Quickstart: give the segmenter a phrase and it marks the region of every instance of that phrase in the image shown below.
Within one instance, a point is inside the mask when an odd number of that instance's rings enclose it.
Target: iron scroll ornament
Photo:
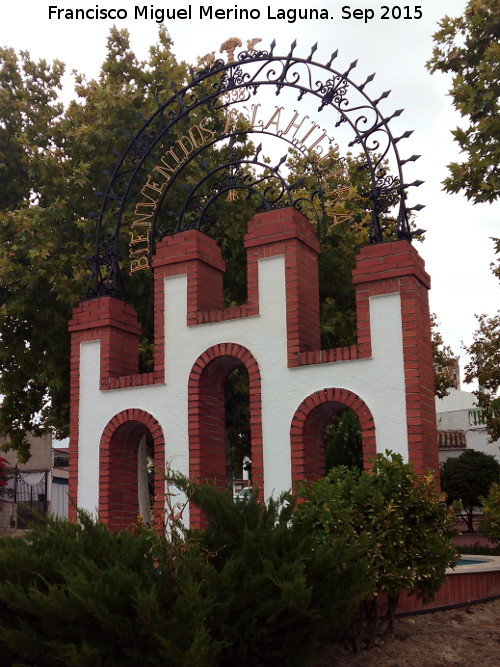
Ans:
[[[118,161],[103,197],[95,234],[95,251],[91,258],[92,270],[88,280],[86,296],[92,298],[104,295],[123,296],[120,264],[121,246],[121,231],[124,225],[124,213],[144,175],[147,163],[158,156],[177,125],[205,108],[213,112],[222,111],[234,104],[249,101],[261,88],[272,87],[278,96],[285,88],[297,91],[297,101],[312,95],[319,103],[317,111],[333,110],[337,116],[335,127],[346,126],[353,137],[348,146],[362,148],[371,188],[366,194],[370,201],[371,215],[369,230],[369,243],[383,242],[380,213],[388,204],[397,208],[397,237],[411,241],[413,234],[409,221],[409,212],[423,208],[420,204],[409,208],[406,203],[408,187],[421,185],[422,181],[405,184],[403,177],[402,166],[418,159],[418,154],[402,161],[398,148],[399,142],[413,134],[408,131],[394,138],[388,123],[403,112],[399,109],[386,118],[379,108],[379,103],[390,94],[387,90],[373,101],[364,90],[376,75],[370,74],[361,85],[355,84],[350,76],[357,64],[356,60],[343,72],[332,69],[332,63],[339,54],[335,51],[326,64],[312,60],[318,44],[313,46],[307,58],[294,55],[296,42],[292,43],[288,56],[279,56],[274,53],[276,45],[274,39],[268,50],[256,50],[251,46],[234,58],[234,48],[228,51],[228,61],[212,58],[205,62],[206,66],[196,71],[190,70],[191,80],[181,89],[174,88],[171,97],[156,110],[133,137]],[[259,161],[257,150],[253,160],[235,155],[234,143],[239,134],[263,134],[263,129],[246,128],[237,132],[229,132],[207,142],[180,164],[172,182],[208,147],[222,140],[228,141],[226,159],[211,168],[207,164],[196,186],[187,189],[185,201],[178,211],[176,224],[166,232],[175,233],[193,227],[202,229],[205,221],[203,213],[218,194],[244,188],[249,196],[256,194],[262,208],[267,209],[285,205],[301,208],[304,204],[304,196],[297,193],[300,183],[288,184],[279,172],[283,159],[273,167]],[[316,186],[309,194],[308,203],[314,212],[318,233],[321,238],[325,228],[324,190],[320,173],[313,168]],[[153,254],[155,241],[166,231],[158,228],[159,204],[151,216],[147,236],[147,256]],[[251,163],[267,169],[268,178],[278,185],[258,190],[263,178],[250,179],[241,168]],[[298,141],[281,137],[304,155],[304,148]],[[171,183],[161,192],[161,205],[165,202]],[[389,158],[394,173],[388,173],[385,164]],[[203,194],[199,189],[202,185],[209,187]]]

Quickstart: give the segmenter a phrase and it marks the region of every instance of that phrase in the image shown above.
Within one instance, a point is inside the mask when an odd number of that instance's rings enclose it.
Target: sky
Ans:
[[[171,0],[143,4],[127,0],[105,0],[101,2],[76,0],[20,0],[0,4],[0,45],[29,51],[32,57],[63,61],[66,65],[64,98],[72,99],[74,69],[91,79],[97,76],[106,51],[106,39],[112,25],[129,30],[132,48],[139,58],[146,58],[150,46],[156,42],[161,11],[169,10],[176,18],[165,18],[165,24],[174,42],[174,52],[180,60],[195,64],[197,57],[214,51],[218,57],[220,45],[230,37],[239,37],[244,45],[248,39],[260,38],[259,48],[266,48],[274,38],[277,44],[275,53],[286,55],[293,41],[297,40],[296,53],[307,57],[313,44],[319,44],[314,59],[326,62],[334,50],[340,53],[332,66],[343,72],[355,59],[359,62],[351,77],[360,85],[370,73],[377,72],[368,92],[373,100],[389,88],[391,95],[380,104],[385,115],[403,107],[404,113],[389,124],[396,137],[407,129],[415,132],[399,145],[402,158],[417,154],[423,157],[403,169],[408,182],[418,179],[426,182],[417,189],[412,188],[409,204],[425,204],[416,217],[417,226],[427,231],[425,242],[417,245],[432,279],[430,298],[431,311],[436,314],[444,340],[460,357],[462,369],[468,359],[462,343],[470,344],[476,327],[475,313],[495,314],[499,306],[500,287],[489,266],[495,257],[491,237],[500,237],[500,205],[472,205],[464,196],[444,193],[441,182],[448,175],[446,165],[460,157],[451,132],[461,121],[448,94],[452,77],[438,73],[431,75],[424,66],[432,54],[432,36],[444,15],[457,16],[463,13],[467,0],[420,0],[420,4],[403,5],[356,1],[349,4],[344,0],[324,0],[301,2],[295,0],[226,2],[186,2]],[[319,19],[278,18],[280,11],[306,8],[327,9],[328,18]],[[76,8],[114,12],[125,18],[70,19],[67,12]],[[249,10],[254,17],[248,20],[235,18],[236,10]],[[189,7],[192,19],[181,18]]]

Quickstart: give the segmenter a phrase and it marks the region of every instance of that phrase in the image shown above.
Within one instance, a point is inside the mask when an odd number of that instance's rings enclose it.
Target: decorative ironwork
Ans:
[[[189,194],[179,212],[173,212],[178,221],[176,231],[192,228],[201,228],[207,216],[207,212],[220,196],[227,195],[225,201],[235,201],[240,199],[239,190],[244,191],[247,199],[252,198],[256,200],[256,210],[263,210],[267,211],[287,206],[293,206],[300,210],[306,201],[314,206],[314,198],[295,197],[294,192],[302,185],[303,179],[299,179],[293,183],[289,184],[280,173],[280,166],[286,161],[286,155],[273,167],[258,160],[259,148],[255,157],[250,160],[235,159],[211,170],[200,180]],[[252,167],[259,166],[262,170],[262,174],[256,174],[254,170],[245,170],[245,164]],[[320,212],[314,208],[317,224],[320,220]],[[319,200],[319,193],[315,195]]]
[[[421,181],[405,184],[402,171],[403,164],[419,159],[416,154],[403,161],[399,154],[399,142],[410,136],[411,131],[394,138],[389,125],[391,120],[401,115],[401,109],[385,117],[378,104],[390,94],[386,91],[373,101],[365,91],[376,75],[372,74],[359,86],[350,76],[358,61],[353,61],[345,71],[334,70],[332,64],[339,56],[336,50],[326,64],[314,60],[317,43],[306,58],[295,54],[297,43],[293,42],[286,56],[275,55],[276,41],[272,42],[268,50],[257,50],[258,37],[247,41],[246,50],[236,52],[243,44],[238,38],[230,38],[221,45],[221,53],[227,53],[227,62],[208,52],[201,60],[201,69],[191,72],[191,80],[180,89],[174,88],[170,99],[162,103],[131,140],[116,166],[104,196],[97,226],[93,268],[87,291],[88,297],[120,293],[121,283],[119,263],[121,239],[127,224],[131,238],[129,246],[131,270],[146,268],[156,240],[164,233],[173,233],[193,226],[200,228],[209,223],[208,209],[224,195],[229,204],[251,196],[263,208],[285,205],[306,206],[313,212],[319,236],[324,234],[326,220],[324,183],[329,176],[310,160],[314,186],[305,196],[298,183],[288,184],[283,173],[283,159],[274,168],[259,157],[260,148],[252,158],[235,149],[235,142],[247,136],[272,135],[300,152],[307,159],[311,154],[320,162],[330,154],[323,142],[335,140],[332,131],[347,131],[353,137],[348,146],[361,148],[371,186],[366,194],[371,206],[369,242],[383,242],[381,211],[397,207],[397,236],[410,241],[413,235],[409,220],[409,212],[421,209],[421,205],[407,207],[407,188],[420,186]],[[225,130],[209,126],[209,119],[237,113],[238,106],[251,101],[258,91],[272,88],[278,97],[284,90],[295,91],[298,102],[305,98],[317,100],[317,113],[323,116],[333,112],[336,119],[330,133],[296,111],[286,127],[280,127],[281,106],[266,121],[234,128],[229,121]],[[183,200],[173,206],[168,198],[183,178],[182,185],[175,192]],[[160,215],[177,221],[167,229],[160,229]],[[215,161],[209,169],[203,161],[205,152],[210,152]],[[313,124],[299,140],[299,130],[306,120]],[[193,183],[188,177],[190,168],[199,174]]]

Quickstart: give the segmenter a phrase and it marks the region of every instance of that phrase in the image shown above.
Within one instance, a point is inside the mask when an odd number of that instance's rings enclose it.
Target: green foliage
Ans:
[[[500,439],[500,400],[498,396],[500,388],[500,312],[491,317],[484,315],[477,316],[479,327],[474,334],[474,341],[467,349],[471,359],[466,368],[465,379],[467,383],[476,379],[479,384],[479,389],[475,391],[479,407],[485,411],[486,419],[486,425],[490,442]]]
[[[39,413],[42,420],[47,419],[56,429],[62,426],[51,406],[52,400],[64,414],[68,404],[67,384],[61,378],[58,370],[63,363],[67,364],[69,346],[65,328],[70,310],[66,300],[77,288],[81,235],[70,223],[72,218],[61,205],[61,196],[66,188],[70,188],[68,166],[61,158],[61,145],[64,140],[61,129],[62,105],[56,102],[63,72],[62,63],[55,61],[51,67],[43,61],[36,63],[25,52],[18,58],[12,49],[0,49],[0,359],[0,394],[5,394],[0,409],[0,435],[8,435],[23,456],[24,431],[29,424],[35,434],[40,432],[33,415]],[[59,290],[57,286],[57,274],[68,276]]]
[[[492,542],[500,542],[500,482],[494,482],[490,487],[488,495],[480,498],[483,516],[479,524],[479,531],[483,534]]]
[[[312,527],[323,528],[325,535],[332,535],[348,521],[354,526],[356,537],[365,536],[369,541],[368,549],[373,578],[373,592],[383,590],[393,597],[401,592],[416,593],[427,602],[436,593],[443,580],[445,570],[452,561],[454,551],[449,539],[454,533],[454,518],[443,506],[441,495],[437,492],[432,474],[421,480],[413,470],[411,465],[403,463],[401,455],[389,453],[377,456],[370,471],[362,473],[344,468],[333,469],[326,477],[300,491],[307,502],[299,506],[297,514],[309,521],[318,512],[316,520]]]
[[[453,83],[450,91],[455,107],[468,122],[468,126],[457,128],[453,133],[455,140],[466,157],[464,161],[450,163],[449,168],[451,175],[444,181],[445,189],[450,192],[463,191],[474,203],[495,201],[500,195],[500,78],[499,74],[500,46],[498,39],[500,32],[500,0],[469,0],[463,15],[456,18],[444,17],[440,23],[440,29],[434,36],[435,46],[428,66],[431,72],[439,71],[453,74]]]
[[[486,546],[477,542],[472,545],[460,546],[457,547],[458,552],[465,555],[479,555],[496,556],[500,556],[500,543],[497,547]]]
[[[223,645],[220,665],[235,665],[242,659],[247,665],[280,664],[302,664],[303,655],[317,640],[337,640],[345,631],[360,599],[367,592],[366,565],[362,550],[363,542],[354,540],[349,526],[337,534],[336,540],[320,545],[314,535],[301,524],[294,521],[295,498],[288,494],[262,505],[255,497],[247,502],[235,504],[225,495],[210,487],[191,487],[191,498],[203,510],[208,526],[202,531],[192,531],[189,536],[198,542],[202,551],[212,554],[213,578],[210,583],[218,599],[210,613],[209,622],[214,638]]]
[[[0,435],[5,436],[23,460],[30,456],[25,432],[30,431],[37,435],[50,428],[60,437],[67,435],[69,400],[69,339],[67,324],[72,309],[83,293],[87,269],[83,259],[89,254],[88,235],[93,233],[96,219],[89,216],[99,207],[98,192],[104,191],[116,161],[116,152],[122,152],[129,140],[124,131],[136,129],[140,122],[138,111],[149,115],[156,107],[155,94],[170,94],[170,81],[182,81],[186,73],[185,65],[176,62],[171,52],[171,43],[164,29],[160,30],[157,45],[151,49],[148,62],[139,62],[131,50],[127,33],[113,28],[108,39],[108,51],[98,80],[87,81],[80,74],[76,78],[76,98],[66,108],[58,101],[64,67],[61,63],[34,62],[26,52],[17,57],[13,49],[0,49],[0,197],[0,392],[3,396],[0,412]],[[147,303],[143,296],[144,286],[139,279],[132,286],[132,301]],[[150,325],[144,307],[141,314],[145,329]]]
[[[478,406],[484,411],[486,427],[489,437],[489,442],[492,443],[500,439],[500,310],[494,316],[488,316],[484,314],[477,316],[479,327],[474,333],[472,344],[466,347],[470,360],[465,369],[465,381],[469,383],[477,380],[479,387],[475,392]],[[500,239],[493,238],[497,260],[491,266],[493,274],[500,279]]]
[[[361,429],[356,413],[351,409],[343,411],[339,416],[334,417],[327,426],[325,438],[325,448],[326,470],[330,470],[333,466],[344,466],[362,471],[363,463]]]
[[[438,329],[438,324],[435,314],[431,314],[431,329],[434,369],[435,369],[435,396],[439,398],[444,398],[449,392],[450,388],[457,387],[451,369],[451,367],[456,357],[450,347],[445,345],[441,334]]]
[[[329,175],[325,205],[327,217],[326,237],[321,249],[318,268],[319,273],[321,345],[325,348],[356,344],[356,318],[355,293],[351,277],[357,254],[368,241],[368,228],[371,216],[370,201],[366,194],[370,189],[369,177],[366,168],[362,167],[364,158],[360,156],[343,156],[332,150],[330,155],[319,164],[319,159],[310,154],[307,161],[297,152],[291,151],[287,164],[290,170],[289,181],[293,182],[302,178],[304,195],[317,187],[313,167],[320,168],[321,173]],[[389,218],[388,210],[380,210],[381,217],[388,219],[381,223],[386,240],[396,239],[394,221]],[[303,212],[314,222],[313,217],[306,207]]]
[[[477,380],[479,387],[475,392],[479,407],[484,410],[486,425],[490,444],[500,438],[500,310],[494,316],[481,315],[477,316],[479,327],[474,334],[473,342],[470,346],[466,347],[470,360],[465,369],[465,380],[469,383]],[[500,239],[493,238],[497,260],[491,265],[492,271],[496,277],[500,279]]]
[[[132,531],[111,532],[82,513],[78,524],[49,520],[41,526],[34,526],[26,537],[3,539],[0,544],[0,652],[5,663],[37,666],[144,665],[204,666],[244,664],[303,664],[302,657],[317,640],[340,638],[366,589],[365,567],[360,544],[339,534],[336,543],[320,546],[311,534],[291,521],[294,505],[292,496],[261,505],[256,499],[234,506],[225,495],[211,487],[196,487],[179,477],[177,481],[202,508],[207,518],[207,529],[177,534],[178,520],[173,521],[174,531],[168,541],[141,527],[134,535]]]
[[[481,497],[487,496],[492,484],[500,481],[500,465],[494,456],[474,450],[466,450],[457,458],[449,458],[441,465],[440,474],[442,488],[446,495],[449,502],[459,501],[463,507],[462,515],[469,531],[473,533],[473,510],[481,505]]]
[[[126,531],[113,533],[81,513],[79,524],[72,524],[51,519],[41,526],[33,526],[26,537],[4,538],[0,544],[0,651],[5,664],[20,664],[40,667],[64,664],[72,667],[88,665],[201,665],[208,667],[216,664],[219,647],[209,636],[204,619],[212,603],[209,596],[203,592],[204,561],[191,553],[179,559],[173,545],[144,529],[135,534]]]
[[[353,540],[364,540],[364,549],[368,559],[368,572],[370,579],[370,596],[360,607],[358,622],[352,631],[357,645],[372,644],[380,628],[380,610],[377,603],[383,593],[388,596],[390,616],[388,620],[392,624],[399,593],[415,594],[426,602],[432,599],[443,583],[446,569],[455,562],[455,549],[450,539],[454,532],[454,514],[443,504],[443,498],[437,491],[431,474],[422,479],[417,476],[410,465],[403,463],[400,454],[377,455],[371,470],[363,473],[345,468],[333,468],[326,477],[309,486],[305,485],[298,490],[305,500],[297,509],[297,519],[312,533],[321,544],[335,542],[337,533],[344,534],[349,526]]]

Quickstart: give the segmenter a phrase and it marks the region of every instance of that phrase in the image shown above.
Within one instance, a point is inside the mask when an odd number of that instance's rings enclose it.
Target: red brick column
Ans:
[[[193,229],[171,236],[167,236],[158,244],[153,258],[154,280],[154,310],[155,344],[154,361],[155,381],[163,381],[165,372],[164,363],[164,344],[165,337],[164,324],[165,310],[164,281],[167,276],[187,275],[187,325],[198,324],[198,311],[223,308],[223,273],[226,265],[222,259],[220,249],[215,241],[198,230]]]
[[[100,298],[83,302],[75,308],[68,326],[71,336],[70,407],[70,459],[68,492],[70,497],[69,510],[69,517],[75,521],[78,482],[79,401],[80,397],[80,347],[82,342],[100,340],[100,377],[99,386],[101,390],[108,388],[110,379],[133,374],[138,372],[138,359],[139,339],[141,331],[134,308],[120,300],[110,297]]]
[[[277,255],[285,255],[286,289],[286,310],[288,363],[289,367],[299,365],[301,352],[320,349],[320,344],[318,265],[318,258],[320,247],[311,223],[297,210],[289,207],[256,215],[249,223],[245,243],[247,251],[248,291],[248,303],[250,308],[258,309],[258,260]]]
[[[356,268],[353,272],[353,282],[356,288],[358,311],[358,345],[365,346],[370,345],[369,314],[369,297],[399,292],[401,297],[404,369],[409,452],[409,458],[418,474],[425,474],[429,469],[437,471],[439,466],[438,461],[437,434],[434,394],[434,372],[431,340],[428,292],[430,288],[430,278],[426,271],[424,262],[412,245],[405,241],[399,241],[363,247],[357,258]]]

